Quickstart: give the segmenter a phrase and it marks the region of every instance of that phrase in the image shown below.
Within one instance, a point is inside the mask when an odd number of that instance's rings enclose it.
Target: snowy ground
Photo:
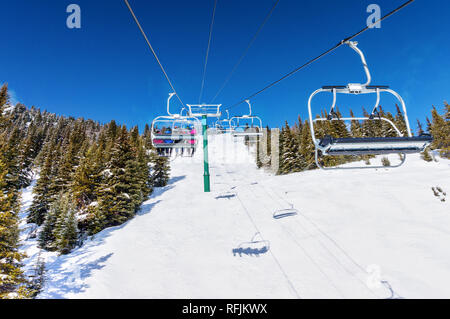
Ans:
[[[256,169],[252,156],[241,142],[235,144],[231,137],[213,135],[210,139],[211,193],[203,193],[202,151],[194,159],[177,158],[173,161],[170,185],[156,190],[135,218],[122,226],[105,230],[68,255],[59,257],[53,253],[44,253],[47,263],[47,283],[39,298],[400,298],[450,298],[450,195],[443,203],[430,189],[437,186],[450,193],[450,162],[444,159],[431,163],[423,162],[418,155],[408,156],[406,164],[402,168],[358,171],[312,171],[284,176],[276,176]],[[39,253],[34,240],[28,240],[23,247],[31,257],[26,262],[30,268]],[[298,210],[298,215],[277,219],[273,218],[274,211],[292,207]],[[31,199],[30,188],[24,191],[24,216]]]

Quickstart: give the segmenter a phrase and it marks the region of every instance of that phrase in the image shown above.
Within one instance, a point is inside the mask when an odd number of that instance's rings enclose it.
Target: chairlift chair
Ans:
[[[196,118],[191,117],[187,115],[183,115],[183,108],[179,114],[174,114],[170,113],[170,107],[169,107],[171,98],[176,94],[174,93],[170,93],[167,102],[167,111],[168,115],[159,116],[152,121],[151,130],[151,137],[152,145],[156,148],[160,148],[164,149],[171,148],[196,148],[198,143],[197,132],[200,126],[200,121]]]
[[[431,135],[423,135],[416,137],[412,136],[405,103],[401,96],[387,86],[370,85],[371,81],[371,75],[363,52],[357,47],[358,43],[353,41],[347,41],[346,44],[359,54],[368,80],[365,84],[351,83],[345,86],[336,85],[330,86],[324,86],[312,93],[308,101],[309,119],[312,139],[315,146],[315,160],[318,167],[325,170],[336,169],[377,168],[381,168],[384,166],[330,167],[325,167],[319,163],[319,150],[323,156],[350,155],[372,155],[395,154],[403,154],[400,164],[390,167],[399,167],[405,162],[406,154],[419,153],[423,151],[432,141]],[[320,139],[316,139],[314,124],[320,121],[337,121],[335,120],[348,121],[385,121],[394,129],[398,136],[396,137],[368,137],[336,138],[328,136]],[[369,117],[354,117],[340,118],[335,111],[336,101],[338,93],[355,95],[366,94],[376,94],[376,102]],[[407,136],[404,136],[392,121],[387,118],[380,116],[379,111],[380,96],[382,92],[390,93],[398,100],[401,105],[407,129]],[[311,103],[314,96],[323,92],[330,92],[333,96],[333,101],[329,115],[325,118],[318,117],[314,119],[312,114]]]
[[[234,137],[245,136],[263,136],[262,121],[260,117],[252,115],[252,108],[251,104],[249,100],[245,100],[249,107],[249,114],[244,115],[240,116],[235,116],[230,119],[235,121],[236,125],[232,133]],[[251,121],[251,127],[244,128],[240,127],[240,120]]]
[[[229,111],[227,110],[224,111],[227,113],[227,118],[225,119],[221,119],[219,118],[215,123],[216,132],[217,131],[223,133],[229,133],[234,131],[235,125],[234,121],[229,117]]]
[[[208,117],[211,117],[220,118],[221,115],[220,108],[223,104],[201,104],[193,105],[187,104],[188,108],[189,108],[188,113],[190,117],[200,118],[205,115]]]

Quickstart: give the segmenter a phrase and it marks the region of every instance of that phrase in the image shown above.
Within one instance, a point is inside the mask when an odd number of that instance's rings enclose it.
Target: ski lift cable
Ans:
[[[247,100],[252,98],[258,95],[289,77],[293,75],[299,71],[305,68],[318,60],[332,52],[347,42],[351,40],[360,35],[371,28],[371,26],[368,26],[356,33],[342,40],[337,44],[331,48],[324,52],[318,56],[312,59],[288,73],[279,79],[271,83],[262,89],[251,95],[243,99],[237,103],[227,108],[228,110],[237,106],[243,103]],[[397,8],[387,14],[373,23],[375,25],[393,15],[407,6],[415,0],[409,0]]]
[[[269,252],[272,257],[282,273],[291,289],[294,293],[298,300],[303,298],[301,296],[295,287],[293,283],[282,266],[280,262],[270,248]],[[249,211],[237,192],[236,191],[236,196],[235,196],[238,200],[241,206],[255,229],[260,236],[263,241],[265,239],[264,238],[255,221],[252,217]],[[228,185],[228,187],[232,187],[229,180],[224,180],[224,183]]]
[[[205,59],[203,71],[201,87],[199,97],[199,103],[200,105],[202,99],[205,81],[206,76],[207,66],[209,55],[212,37],[214,23],[216,10],[217,4],[217,0],[215,0],[214,5],[211,22],[209,32],[209,36],[207,49]]]
[[[287,281],[290,287],[295,294],[297,298],[298,299],[302,299],[302,298],[298,292],[294,285],[286,273],[278,259],[270,249],[269,248],[269,252],[272,256],[274,260],[277,264],[280,270]],[[240,203],[242,208],[243,208],[254,227],[260,235],[263,240],[265,240],[264,239],[255,222],[249,212],[247,208],[244,204],[238,193],[236,193],[236,197],[239,201]]]
[[[310,218],[306,214],[302,213],[299,215],[302,217],[320,233],[323,237],[327,239],[340,251],[346,256],[351,263],[352,263],[364,273],[368,274],[368,270],[365,268],[352,257],[349,252],[344,249],[332,236],[327,233],[322,229]],[[397,295],[387,280],[382,280],[381,283],[385,285],[391,292],[393,296]],[[289,203],[271,188],[270,188],[275,195],[279,198],[287,203]],[[260,185],[266,192],[270,197],[270,193],[261,185]],[[296,221],[299,226],[305,229],[298,220]],[[322,244],[321,245],[325,247],[321,240],[318,237],[318,241]],[[371,293],[375,295],[375,293],[370,289],[368,289]],[[360,281],[361,281],[356,275],[355,277]],[[333,255],[327,248],[327,250]],[[345,268],[343,264],[342,267]]]
[[[249,42],[246,48],[243,52],[238,61],[234,66],[223,83],[220,88],[215,95],[211,102],[212,104],[226,86],[230,80],[232,76],[236,70],[242,62],[244,58],[247,54],[250,48],[253,44],[259,34],[262,30],[266,23],[267,23],[273,12],[277,6],[280,0],[277,0],[271,8],[269,12],[266,16],[264,20],[252,38]]]
[[[297,239],[297,236],[293,233],[286,227],[282,225],[283,230],[287,233],[293,238],[293,242],[301,249],[303,253],[311,262],[316,268],[324,277],[326,281],[330,284],[343,299],[345,299],[345,297],[343,293],[336,285],[333,281],[325,272],[320,266],[317,262],[308,252]],[[250,186],[248,189],[253,195],[255,199],[257,197],[255,193]],[[264,209],[268,210],[267,206],[264,205]],[[262,198],[269,199],[266,197],[260,197]],[[273,199],[272,197],[272,202],[274,202]],[[278,204],[275,205],[278,206]]]
[[[169,84],[172,90],[175,94],[182,105],[183,106],[185,106],[175,89],[171,81],[164,68],[157,55],[148,38],[144,30],[136,16],[133,10],[128,1],[129,0],[124,0],[128,8],[134,19],[142,34],[154,56],[160,67],[165,76],[165,77]]]
[[[325,244],[319,237],[321,236],[317,237],[317,242],[324,248],[337,264],[341,266],[349,275],[353,277],[365,287],[373,296],[378,297],[371,289],[367,287],[366,283],[362,281],[359,277],[349,270]],[[282,203],[271,195],[273,194],[281,200],[289,205],[293,205],[285,199],[279,194],[271,187],[269,187],[270,192],[265,188],[263,184],[260,183],[259,185],[269,197],[267,198],[271,198],[273,202]],[[356,265],[359,269],[363,271],[363,273],[368,273],[365,269],[355,262],[353,258],[341,247],[337,247],[347,256],[350,261]],[[312,233],[299,221],[295,219],[295,221],[303,230],[309,236],[314,237]],[[302,216],[321,233],[327,238],[330,236],[323,234],[324,232],[318,228],[315,224],[311,223],[307,217],[303,214],[299,214]],[[336,246],[338,245],[333,239],[332,243]]]

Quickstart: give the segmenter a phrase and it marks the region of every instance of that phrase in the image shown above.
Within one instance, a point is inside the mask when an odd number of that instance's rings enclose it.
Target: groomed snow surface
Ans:
[[[416,155],[409,156],[404,167],[393,169],[334,171],[311,171],[278,177],[256,168],[253,153],[238,139],[221,135],[210,137],[210,164],[212,193],[203,193],[203,166],[201,149],[194,158],[176,158],[171,163],[171,180],[167,187],[156,189],[137,216],[122,226],[104,230],[66,256],[42,252],[40,256],[47,261],[46,284],[39,298],[450,298],[450,196],[435,196],[431,188],[437,186],[450,193],[450,161],[439,158],[429,164]],[[22,222],[23,249],[30,255],[25,264],[30,270],[39,255],[35,239],[29,239],[29,226]],[[31,187],[24,191],[23,218],[32,200]],[[283,218],[273,218],[276,210],[296,208]]]

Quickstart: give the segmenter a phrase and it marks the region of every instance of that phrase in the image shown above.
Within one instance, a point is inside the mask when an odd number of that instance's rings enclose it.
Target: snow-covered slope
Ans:
[[[256,169],[252,156],[241,141],[235,142],[229,136],[210,136],[211,193],[203,193],[202,151],[193,158],[176,158],[172,163],[171,181],[167,187],[157,189],[135,218],[124,225],[103,231],[67,256],[47,255],[47,283],[39,298],[398,298],[450,298],[450,198],[443,202],[433,194],[431,187],[439,186],[445,191],[450,192],[450,162],[441,158],[438,162],[426,163],[417,156],[410,156],[402,168],[360,171],[312,171],[284,176],[276,176]],[[292,207],[298,209],[298,215],[279,219],[272,218],[274,211]],[[29,242],[26,247],[34,258],[38,252]],[[29,201],[29,188],[23,197]]]

